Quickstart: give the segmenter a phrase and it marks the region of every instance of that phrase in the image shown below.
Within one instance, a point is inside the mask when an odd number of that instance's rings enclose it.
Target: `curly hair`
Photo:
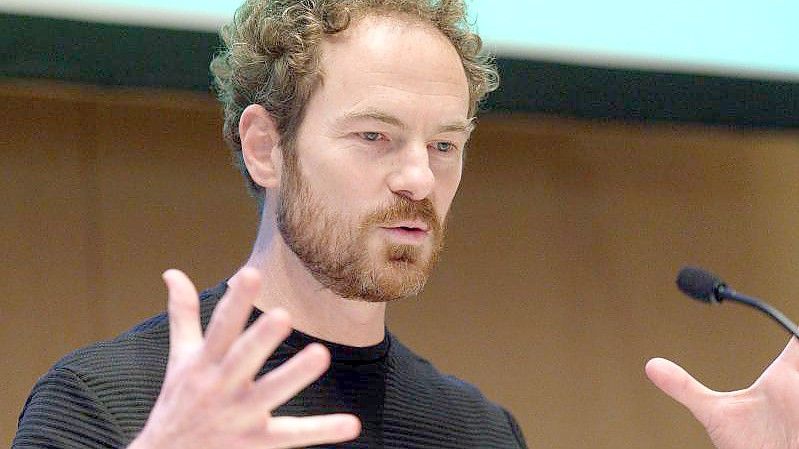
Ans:
[[[432,25],[446,36],[460,56],[469,86],[470,100],[469,117],[475,116],[481,100],[498,86],[498,74],[493,59],[481,53],[482,41],[467,23],[464,0],[246,0],[237,11],[231,23],[223,26],[220,33],[226,47],[213,60],[210,66],[218,96],[224,107],[223,136],[233,152],[233,160],[244,176],[249,191],[257,199],[259,211],[263,208],[264,189],[253,181],[244,164],[238,125],[243,111],[249,104],[260,104],[275,118],[283,149],[291,151],[308,100],[320,80],[320,45],[325,37],[345,30],[353,21],[369,14],[400,15]]]

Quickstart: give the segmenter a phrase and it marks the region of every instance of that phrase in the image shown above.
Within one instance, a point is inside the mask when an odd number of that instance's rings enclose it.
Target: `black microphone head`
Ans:
[[[679,289],[685,294],[695,299],[711,303],[715,303],[721,300],[717,295],[718,289],[726,287],[725,283],[715,275],[700,268],[696,267],[683,267],[679,273],[676,282]]]

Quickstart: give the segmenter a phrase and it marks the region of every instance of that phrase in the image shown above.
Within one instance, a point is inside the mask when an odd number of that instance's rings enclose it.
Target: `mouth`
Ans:
[[[388,226],[383,226],[382,229],[386,231],[392,239],[407,244],[417,244],[423,242],[429,233],[429,226],[422,222],[403,222],[401,223],[395,223]]]
[[[429,231],[429,227],[426,222],[420,221],[415,220],[413,221],[406,221],[394,223],[383,228],[388,229],[395,229],[412,232],[422,232],[426,233]]]

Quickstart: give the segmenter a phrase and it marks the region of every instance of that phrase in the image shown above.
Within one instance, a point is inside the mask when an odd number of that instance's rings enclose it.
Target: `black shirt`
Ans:
[[[362,419],[363,430],[358,439],[334,447],[382,449],[421,449],[425,448],[456,449],[526,448],[522,434],[515,420],[507,411],[485,399],[474,386],[438,372],[431,364],[413,353],[387,331],[383,342],[371,347],[357,348],[321,341],[295,330],[266,362],[259,375],[267,373],[287,360],[310,342],[318,341],[330,349],[332,356],[331,367],[323,376],[291,400],[274,411],[275,415],[303,416],[339,412],[353,413]],[[74,352],[61,360],[37,382],[20,416],[19,426],[12,449],[124,448],[142,428],[159,393],[165,370],[169,347],[168,318],[163,314],[144,322],[113,340],[97,343]],[[227,286],[223,283],[201,295],[201,319],[205,326]],[[256,310],[251,317],[251,322],[260,313]]]

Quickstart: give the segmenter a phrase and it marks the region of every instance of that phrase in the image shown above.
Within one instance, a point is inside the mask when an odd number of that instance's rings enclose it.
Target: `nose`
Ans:
[[[435,177],[430,166],[429,155],[426,145],[422,144],[407,145],[409,146],[397,152],[397,158],[395,159],[393,168],[387,179],[389,188],[395,193],[416,201],[422,200],[430,195],[435,181]]]

